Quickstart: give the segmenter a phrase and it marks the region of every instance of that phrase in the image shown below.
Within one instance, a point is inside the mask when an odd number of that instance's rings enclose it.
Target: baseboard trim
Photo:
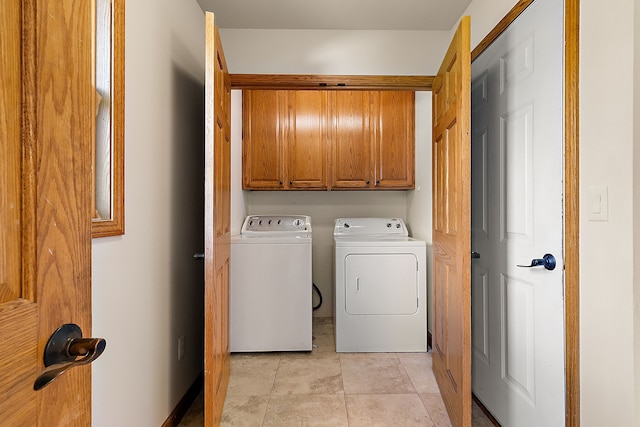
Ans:
[[[203,373],[200,373],[194,382],[189,388],[161,427],[177,427],[199,394],[203,387]]]
[[[428,351],[432,349],[432,336],[431,332],[427,332],[427,349]]]
[[[499,423],[493,416],[480,400],[477,398],[475,394],[472,394],[472,398],[475,402],[480,408],[494,426],[498,427],[502,427]]]

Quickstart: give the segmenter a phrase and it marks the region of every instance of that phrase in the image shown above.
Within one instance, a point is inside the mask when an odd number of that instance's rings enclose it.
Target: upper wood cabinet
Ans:
[[[413,188],[415,184],[414,176],[415,164],[415,92],[381,91],[373,93],[372,112],[371,116],[375,118],[374,130],[375,150],[375,187],[389,189],[394,188],[398,189]]]
[[[332,149],[331,176],[331,188],[336,189],[414,189],[415,149],[415,94],[410,91],[333,91],[331,95],[331,119],[332,123],[331,144]]]
[[[369,188],[374,178],[374,173],[372,151],[373,134],[370,124],[370,107],[371,93],[367,91],[334,91],[330,93],[331,103],[331,147],[332,151],[331,174],[331,187],[337,189]]]
[[[266,90],[259,90],[255,91],[244,91],[243,96],[243,188],[252,189],[283,189],[285,180],[283,162],[283,144],[286,132],[285,125],[288,120],[288,91]]]
[[[245,90],[243,108],[243,189],[414,189],[415,147],[415,106],[414,91],[387,91]]]
[[[243,189],[327,189],[327,143],[327,92],[321,91],[246,90],[243,94]]]
[[[288,167],[285,170],[289,188],[304,189],[327,189],[327,183],[327,103],[328,93],[324,91],[289,91],[289,122],[285,148]]]

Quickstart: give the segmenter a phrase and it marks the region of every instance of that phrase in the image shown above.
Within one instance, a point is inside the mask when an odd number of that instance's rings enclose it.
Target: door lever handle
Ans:
[[[104,351],[106,347],[106,340],[102,338],[82,338],[82,330],[75,324],[65,324],[56,330],[49,339],[45,348],[44,357],[44,363],[45,367],[51,367],[40,374],[34,384],[34,390],[39,390],[46,386],[69,369],[78,366],[89,364],[99,357]]]
[[[544,266],[545,269],[550,270],[554,270],[556,266],[556,261],[555,257],[551,254],[545,254],[542,259],[533,259],[530,265],[516,265],[519,267],[523,267],[527,268],[540,266]]]
[[[205,256],[205,254],[203,253],[195,253],[193,256],[194,260],[204,260]]]
[[[473,251],[471,253],[471,258],[474,259],[479,259],[480,257],[480,253]]]

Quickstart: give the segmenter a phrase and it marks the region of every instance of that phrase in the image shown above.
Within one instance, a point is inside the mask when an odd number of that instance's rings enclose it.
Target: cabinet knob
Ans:
[[[279,181],[279,184],[282,185],[283,185],[283,181]]]
[[[369,179],[368,181],[367,179],[366,184],[369,185],[370,183]]]
[[[293,181],[291,179],[290,184],[291,185],[293,185]]]
[[[380,180],[376,180],[376,185],[380,184]]]

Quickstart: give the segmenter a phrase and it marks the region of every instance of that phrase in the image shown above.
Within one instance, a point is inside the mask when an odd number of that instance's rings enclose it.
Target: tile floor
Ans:
[[[221,425],[244,427],[333,426],[365,427],[384,426],[451,426],[431,368],[431,353],[336,353],[333,335],[333,324],[331,318],[313,318],[314,349],[309,353],[245,353],[231,355],[231,372]],[[203,426],[203,404],[201,395],[181,422],[180,427]],[[472,424],[476,427],[494,426],[474,403]]]

